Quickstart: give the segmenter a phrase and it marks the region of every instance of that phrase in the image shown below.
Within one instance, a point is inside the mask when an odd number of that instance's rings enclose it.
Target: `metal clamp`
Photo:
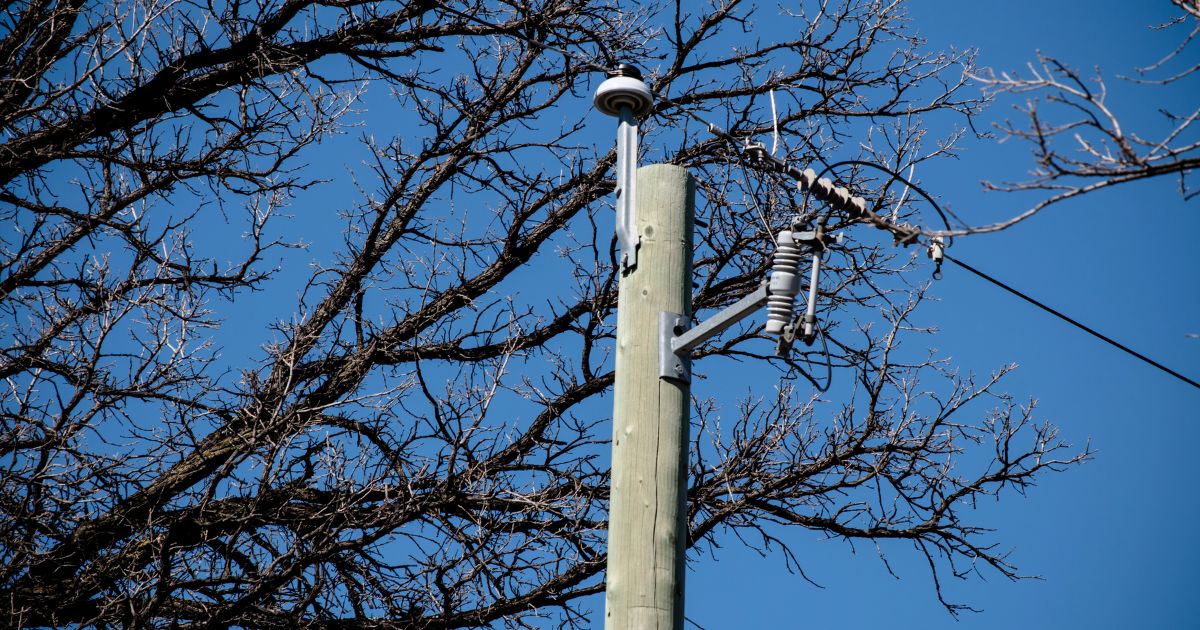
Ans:
[[[945,242],[942,236],[934,236],[928,244],[927,255],[935,264],[935,270],[932,277],[936,280],[940,280],[942,276],[941,268],[944,260]]]
[[[691,359],[689,350],[676,350],[678,337],[688,330],[689,321],[682,314],[664,311],[660,313],[659,326],[659,343],[660,377],[690,383],[691,379]]]

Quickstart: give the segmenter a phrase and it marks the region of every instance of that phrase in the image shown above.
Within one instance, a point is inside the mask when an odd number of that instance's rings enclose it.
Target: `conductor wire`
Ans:
[[[1200,383],[1185,376],[1091,328],[1057,310],[965,263],[944,253],[945,259],[992,284],[1008,292],[1069,324],[1140,360],[1200,390]]]

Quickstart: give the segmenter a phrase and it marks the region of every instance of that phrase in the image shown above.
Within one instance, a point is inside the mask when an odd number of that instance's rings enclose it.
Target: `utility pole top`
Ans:
[[[616,230],[622,253],[621,271],[627,273],[637,266],[637,254],[641,241],[634,203],[636,196],[636,176],[638,149],[638,118],[648,113],[653,103],[653,95],[642,80],[641,72],[633,65],[622,63],[608,72],[609,77],[598,88],[594,96],[594,104],[601,112],[618,118],[616,173],[617,177]]]
[[[594,105],[602,112],[611,116],[620,116],[622,108],[628,108],[631,114],[639,117],[648,113],[653,103],[653,95],[642,79],[641,70],[630,64],[622,63],[608,72],[608,77],[598,88],[594,96]]]

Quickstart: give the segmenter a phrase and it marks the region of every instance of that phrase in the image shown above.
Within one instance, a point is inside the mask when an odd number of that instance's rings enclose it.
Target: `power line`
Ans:
[[[1091,328],[1030,296],[943,252],[943,257],[956,265],[1114,347],[1200,390],[1200,383],[1187,377]],[[932,196],[895,170],[877,163],[859,160],[846,160],[831,164],[825,161],[816,147],[804,139],[824,167],[820,174],[831,172],[840,166],[857,165],[874,168],[890,175],[894,181],[900,181],[923,197],[937,213],[948,231],[951,229],[946,214]],[[708,132],[736,146],[740,143],[737,137],[655,90],[651,90],[660,101],[669,106],[678,107],[682,114],[705,126]],[[605,71],[606,69],[565,49],[549,45],[514,33],[518,39],[543,50],[555,52],[575,61],[591,71]],[[772,155],[767,162],[782,172],[795,178],[801,174],[799,170]],[[468,14],[444,7],[449,12],[471,21],[483,24],[487,22]],[[890,226],[876,225],[892,232],[898,236],[910,236]],[[805,186],[805,206],[808,197],[813,191],[812,186]],[[760,216],[766,225],[771,236],[770,227],[765,218]],[[607,51],[601,50],[605,57],[609,57]]]
[[[1181,374],[1111,338],[1091,328],[1055,309],[965,263],[943,252],[941,256],[962,268],[1018,297],[1052,315],[1128,354],[1200,390],[1200,383]],[[830,171],[840,166],[851,164],[872,167],[887,173],[897,180],[904,183],[924,197],[937,213],[948,230],[950,229],[946,214],[932,197],[900,174],[884,166],[869,162],[854,160],[847,160],[829,165],[823,172]]]
[[[1053,308],[967,264],[944,253],[944,258],[964,269],[1018,297],[1052,315],[1128,354],[1200,390],[1200,383],[1185,376],[1089,327]]]
[[[968,271],[1112,346],[1200,390],[1200,383],[1187,377],[1087,326],[1078,321],[947,254],[943,253],[943,257]],[[821,174],[828,173],[841,166],[854,165],[870,167],[884,172],[903,183],[923,197],[937,213],[948,231],[951,229],[945,212],[931,195],[896,171],[880,164],[859,160],[846,160],[830,164],[820,160],[826,165]],[[708,126],[708,130],[715,135],[736,144],[736,138],[715,125],[683,109],[686,115]],[[796,177],[798,170],[772,156],[766,161],[783,173]],[[806,206],[808,195],[813,192],[813,187],[805,186]],[[892,226],[876,225],[900,235]]]

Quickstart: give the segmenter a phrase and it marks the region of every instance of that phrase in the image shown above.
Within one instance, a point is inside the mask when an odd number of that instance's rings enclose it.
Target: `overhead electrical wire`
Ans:
[[[947,260],[988,282],[1122,351],[1200,390],[1200,383],[1183,375],[1074,319],[995,278],[943,252],[942,256]],[[893,181],[900,181],[927,201],[940,217],[947,231],[951,230],[948,219],[944,211],[931,195],[895,170],[880,164],[863,160],[843,160],[832,164],[826,161],[808,139],[801,136],[823,166],[821,176],[841,166],[858,165],[876,169],[890,175]],[[744,148],[745,142],[719,126],[684,108],[652,88],[652,93],[665,105],[679,107],[679,112],[705,126],[709,133],[740,148]],[[518,39],[543,50],[557,53],[578,63],[586,69],[601,72],[609,70],[592,61],[582,58],[567,50],[515,34]],[[481,19],[447,7],[442,7],[447,11],[470,21],[491,26]],[[769,160],[787,174],[795,169],[772,155]],[[877,228],[890,229],[884,224],[891,223],[871,213]],[[807,187],[802,208],[806,208],[811,189]],[[902,235],[897,224],[891,231],[898,236]],[[606,50],[601,50],[607,61],[612,61]]]
[[[1200,383],[1177,372],[1080,322],[997,279],[943,252],[942,257],[960,267],[994,285],[1010,293],[1069,324],[1142,361],[1200,390]],[[946,214],[933,197],[901,175],[888,167],[870,162],[854,160],[846,160],[831,164],[823,172],[829,171],[839,166],[853,164],[871,167],[886,172],[896,179],[904,183],[924,198],[937,213],[948,231],[951,229]]]
[[[973,274],[1085,332],[1166,373],[1200,390],[1200,383],[1185,376],[1091,328],[1024,293],[960,260],[944,253],[944,258]]]
[[[818,179],[840,167],[849,165],[862,166],[875,169],[888,175],[892,178],[888,185],[897,181],[903,183],[907,187],[906,192],[911,191],[915,192],[927,201],[938,214],[949,232],[950,228],[948,217],[932,196],[928,192],[905,177],[896,170],[881,164],[864,160],[848,159],[828,164],[817,175]],[[806,188],[802,208],[807,208],[808,200],[812,193],[812,188]],[[884,224],[893,224],[875,214],[872,218]],[[896,229],[892,231],[898,234],[900,226],[896,225]],[[828,214],[822,219],[822,223],[828,218]]]

